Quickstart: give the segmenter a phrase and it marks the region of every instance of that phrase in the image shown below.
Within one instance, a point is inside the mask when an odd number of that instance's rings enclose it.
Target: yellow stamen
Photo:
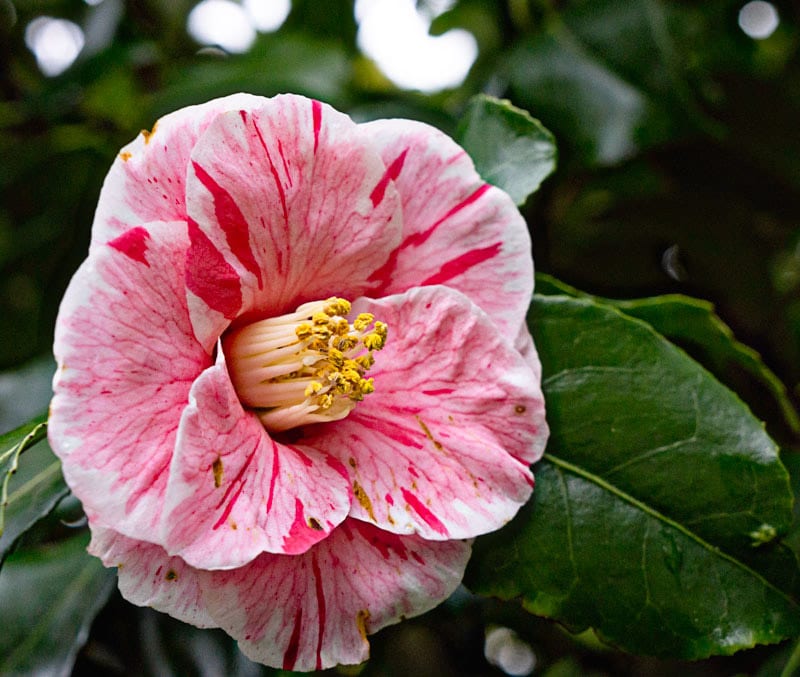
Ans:
[[[271,431],[280,431],[307,424],[341,419],[348,415],[358,402],[374,391],[374,379],[364,377],[376,360],[372,353],[384,347],[387,335],[387,326],[369,313],[360,313],[351,324],[345,316],[350,313],[351,305],[346,299],[334,298],[304,304],[293,313],[257,322],[235,330],[223,338],[223,349],[232,381],[241,402],[256,411],[265,427]]]

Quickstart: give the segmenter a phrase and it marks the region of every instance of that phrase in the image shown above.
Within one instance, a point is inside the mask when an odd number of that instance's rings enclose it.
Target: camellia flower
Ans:
[[[441,132],[419,122],[387,120],[358,124],[328,106],[299,96],[260,97],[236,95],[171,113],[121,151],[104,183],[93,227],[90,254],[72,281],[60,309],[54,345],[58,363],[48,434],[70,487],[83,504],[92,531],[91,552],[119,570],[119,587],[126,598],[201,627],[221,627],[257,662],[305,671],[367,658],[366,634],[437,605],[459,585],[470,551],[471,538],[506,524],[532,494],[531,464],[540,457],[547,436],[538,360],[524,320],[534,281],[527,228],[508,195],[482,182],[465,152]]]

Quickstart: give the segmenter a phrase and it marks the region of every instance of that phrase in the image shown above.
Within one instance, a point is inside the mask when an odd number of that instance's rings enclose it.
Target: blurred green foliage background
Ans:
[[[195,1],[104,0],[93,6],[79,0],[0,0],[0,369],[21,371],[0,380],[0,421],[4,430],[47,404],[48,362],[29,362],[49,354],[55,315],[67,282],[86,254],[93,212],[103,178],[119,148],[169,110],[237,91],[268,95],[289,90],[319,98],[360,120],[396,116],[425,120],[452,134],[471,95],[482,91],[507,98],[536,116],[557,136],[560,168],[522,209],[533,232],[536,268],[592,293],[623,298],[678,291],[711,300],[740,339],[758,349],[797,399],[800,387],[800,5],[774,2],[780,21],[773,33],[762,40],[749,37],[738,24],[744,0],[497,0],[417,1],[418,8],[433,16],[434,35],[461,27],[475,35],[480,53],[464,83],[433,95],[398,89],[359,48],[351,0],[294,0],[287,20],[276,32],[260,34],[245,54],[205,48],[187,34],[186,21]],[[576,641],[559,629],[513,608],[463,597],[425,618],[379,634],[368,674],[502,674],[482,659],[483,631],[491,621],[516,628],[540,652],[541,674],[768,674],[784,649],[762,649],[689,667],[624,656],[597,647],[590,637]],[[77,667],[87,672],[98,664],[114,674],[159,674],[159,669],[139,660],[155,636],[174,673],[199,672],[196,645],[210,652],[222,640],[138,610],[115,601]],[[76,62],[59,76],[44,76],[25,40],[26,27],[41,15],[69,19],[82,28],[86,43]],[[732,368],[728,377],[786,450],[800,450],[800,443],[756,385]]]

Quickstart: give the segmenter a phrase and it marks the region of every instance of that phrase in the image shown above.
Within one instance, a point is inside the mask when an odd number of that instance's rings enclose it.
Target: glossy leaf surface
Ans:
[[[626,317],[614,308],[585,299],[536,296],[529,318],[540,353],[551,435],[545,459],[535,467],[537,482],[535,497],[508,530],[479,539],[466,581],[477,591],[506,598],[520,596],[530,612],[558,619],[573,628],[594,627],[603,638],[629,651],[694,659],[776,641],[800,630],[800,609],[791,594],[797,571],[775,571],[776,537],[786,532],[791,520],[792,497],[786,471],[777,458],[777,448],[740,400],[691,359],[642,322]]]
[[[543,180],[556,169],[557,151],[554,137],[543,125],[526,111],[513,106],[510,102],[483,95],[473,97],[457,131],[457,139],[473,159],[482,178],[506,191],[518,205],[523,204],[529,195],[537,190]]]

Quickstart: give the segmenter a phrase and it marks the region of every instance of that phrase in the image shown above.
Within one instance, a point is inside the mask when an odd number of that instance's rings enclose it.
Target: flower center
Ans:
[[[351,322],[346,318],[352,306],[347,300],[333,297],[323,301],[315,301],[301,305],[295,312],[246,325],[223,337],[223,349],[232,381],[241,403],[255,410],[267,430],[280,431],[311,423],[330,421],[346,417],[359,401],[374,390],[374,380],[364,376],[374,363],[373,352],[383,348],[387,334],[387,325],[374,319],[373,314],[361,313]]]

